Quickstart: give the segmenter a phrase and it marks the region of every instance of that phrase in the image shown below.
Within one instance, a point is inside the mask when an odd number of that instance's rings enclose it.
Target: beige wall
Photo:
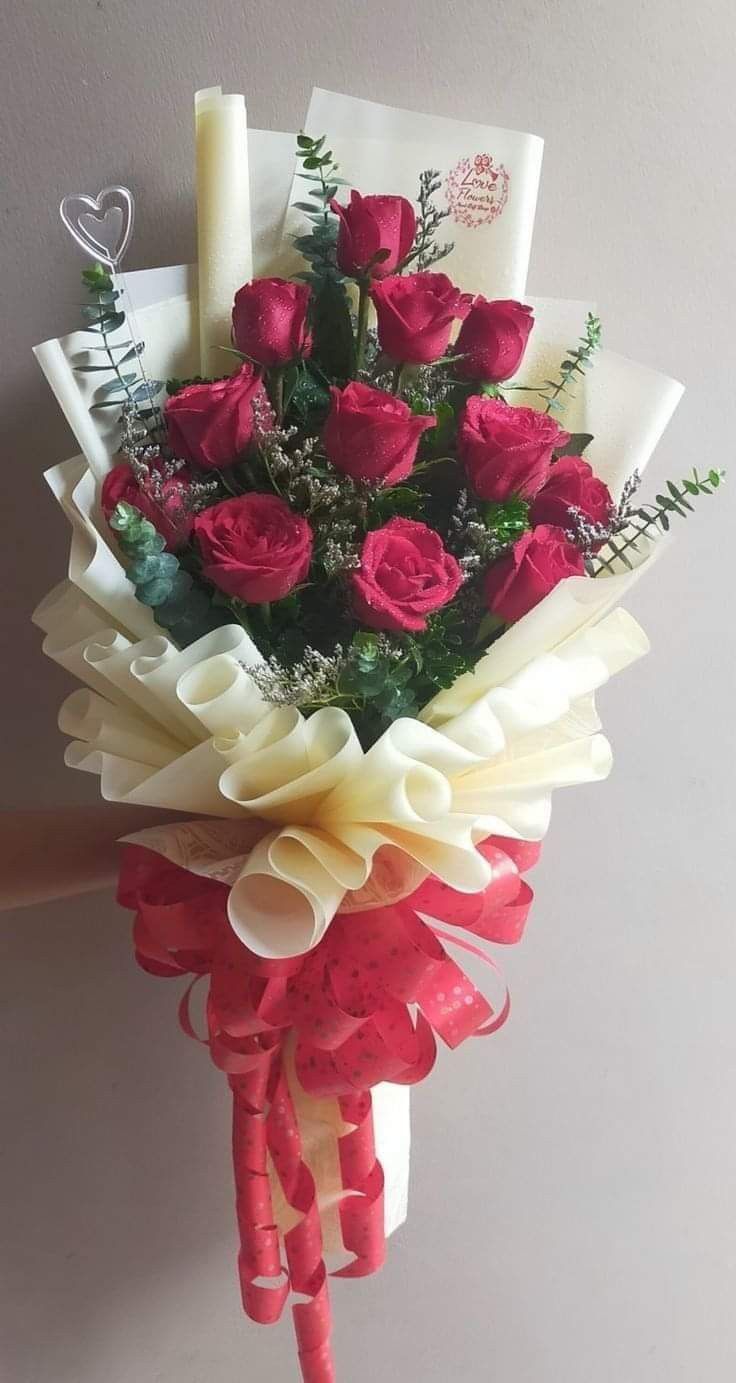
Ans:
[[[630,601],[652,634],[653,655],[601,698],[618,759],[612,783],[559,798],[527,942],[506,960],[514,995],[514,1018],[501,1035],[444,1058],[417,1096],[411,1216],[380,1278],[335,1288],[340,1383],[384,1380],[547,1383],[727,1383],[736,1368],[736,947],[732,926],[733,620],[733,517],[729,491],[690,522],[656,578]],[[63,193],[122,180],[135,188],[140,213],[130,266],[181,261],[192,255],[191,100],[195,87],[218,81],[246,93],[253,124],[294,129],[313,82],[404,105],[537,131],[547,142],[529,291],[598,300],[609,345],[686,381],[689,390],[653,466],[656,481],[697,464],[728,464],[734,472],[734,14],[732,0],[615,0],[320,3],[232,0],[6,0],[2,97],[2,393],[4,602],[15,677],[2,676],[5,804],[94,800],[95,782],[64,772],[54,720],[63,680],[41,656],[27,616],[35,600],[61,573],[68,535],[39,480],[42,468],[73,449],[30,353],[31,344],[70,327],[80,261],[59,227],[56,206]],[[105,897],[3,918],[4,1120],[0,1183],[9,1228],[3,1377],[14,1383],[257,1383],[294,1378],[289,1327],[263,1333],[241,1320],[236,1290],[225,1085],[175,1026],[176,989],[136,973],[129,954],[127,918]]]

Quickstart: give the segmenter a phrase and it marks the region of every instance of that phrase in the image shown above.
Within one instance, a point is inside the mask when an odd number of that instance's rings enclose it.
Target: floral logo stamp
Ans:
[[[462,157],[447,176],[445,189],[452,217],[455,222],[473,229],[493,221],[502,213],[508,200],[510,175],[503,164],[495,164],[492,156],[486,153],[480,153],[472,157]]]

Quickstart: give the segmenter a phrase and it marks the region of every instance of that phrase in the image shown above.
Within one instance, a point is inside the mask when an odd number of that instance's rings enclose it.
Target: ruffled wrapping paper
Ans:
[[[634,572],[569,579],[496,642],[474,671],[434,698],[417,721],[399,720],[365,753],[345,713],[326,709],[306,720],[296,709],[274,709],[263,702],[246,671],[261,656],[239,625],[222,629],[179,651],[136,600],[98,507],[99,482],[113,462],[116,438],[106,413],[89,414],[93,391],[72,366],[86,361],[87,337],[75,334],[37,347],[35,352],[84,454],[51,469],[46,478],[73,527],[68,576],[39,606],[33,617],[44,633],[44,651],[83,685],[66,699],[59,716],[69,765],[99,776],[103,798],[191,812],[201,820],[138,834],[132,845],[216,886],[226,885],[228,924],[253,955],[279,959],[318,945],[355,899],[374,907],[415,890],[430,875],[460,905],[499,883],[482,840],[541,841],[547,829],[553,788],[604,778],[612,762],[593,704],[596,688],[647,650],[645,634],[618,604],[657,554],[642,543]],[[423,118],[392,111],[349,100],[352,142],[344,151],[361,189],[413,193],[416,170],[492,142],[513,167],[510,197],[500,216],[462,236],[461,253],[447,267],[463,286],[494,296],[523,296],[542,146],[535,138],[440,121],[433,134],[437,157],[418,148],[428,129]],[[595,434],[587,455],[615,494],[634,468],[643,471],[683,391],[676,382],[603,350],[565,418],[569,428]],[[304,1161],[313,1175],[327,1261],[343,1262],[347,1251],[340,1212],[345,1190],[342,1162],[352,1133],[365,1134],[365,1112],[306,1095],[287,1061],[285,1096],[300,1129]],[[183,266],[126,276],[151,377],[196,373],[198,352],[196,292],[192,272]],[[251,189],[255,273],[287,271],[289,220],[282,240],[293,136],[249,132],[250,168],[261,169]],[[409,1151],[408,1087],[391,1083],[373,1088],[375,1142],[386,1180],[384,1222],[387,1233],[405,1218]],[[533,298],[536,324],[517,383],[528,384],[549,376],[584,325],[587,304]],[[274,1217],[283,1235],[301,1218],[270,1168]],[[385,162],[372,139],[388,132],[407,146],[387,188]],[[316,92],[307,127],[313,134],[326,112],[345,115],[345,98]]]

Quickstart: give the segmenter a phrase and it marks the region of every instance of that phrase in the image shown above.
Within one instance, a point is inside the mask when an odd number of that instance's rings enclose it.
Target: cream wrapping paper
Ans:
[[[440,227],[438,240],[454,242],[453,252],[436,267],[450,276],[459,287],[492,298],[520,298],[525,291],[544,141],[536,136],[440,117],[425,116],[317,88],[313,90],[304,128],[312,137],[326,135],[342,176],[361,194],[400,194],[415,202],[421,173],[429,167],[439,170],[443,185],[436,202],[451,212]],[[292,204],[304,198],[306,184],[295,175],[285,227],[286,242],[309,227],[303,216]],[[344,200],[349,190],[339,189],[339,200]]]
[[[95,476],[81,456],[53,467],[45,473],[45,478],[71,525],[72,535],[68,572],[69,581],[111,618],[119,629],[140,638],[154,632],[156,627],[150,610],[139,602],[118,558],[112,550],[110,530],[104,524],[98,502],[98,488]]]
[[[249,949],[270,957],[298,954],[317,944],[347,893],[364,886],[378,850],[393,845],[419,867],[462,891],[475,892],[488,883],[488,866],[473,846],[489,833],[540,839],[547,830],[553,788],[606,776],[611,752],[590,716],[584,725],[576,710],[607,678],[646,651],[646,639],[634,620],[619,610],[593,622],[606,606],[572,601],[566,641],[560,649],[558,623],[546,637],[535,636],[533,656],[524,645],[522,620],[516,627],[516,659],[487,657],[467,696],[458,683],[457,704],[429,707],[431,725],[407,719],[394,722],[370,750],[362,750],[346,712],[326,707],[306,719],[293,707],[271,708],[243,679],[256,654],[240,626],[226,626],[180,652],[160,634],[134,643],[113,627],[80,642],[79,675],[97,695],[86,700],[75,693],[62,712],[62,723],[77,734],[66,752],[69,765],[99,774],[104,798],[244,821],[256,818],[272,827],[249,854],[230,889],[230,923]],[[614,588],[609,604],[625,590],[627,578],[600,578],[590,585]]]
[[[197,91],[195,98],[196,189],[199,284],[200,372],[206,376],[227,374],[235,367],[236,361],[221,349],[230,345],[232,302],[237,289],[252,278],[253,268],[251,241],[250,197],[246,106],[243,95],[224,95],[220,86]]]
[[[101,400],[100,389],[113,378],[113,370],[91,374],[77,373],[74,366],[100,365],[100,354],[92,349],[100,340],[84,331],[75,331],[67,336],[42,343],[34,348],[34,353],[95,478],[100,482],[109,469],[118,446],[119,424],[116,409],[104,409],[91,413],[90,409]],[[172,376],[189,379],[199,371],[196,295],[182,293],[134,310],[134,316],[109,335],[111,345],[130,340],[131,332],[144,342],[146,372],[149,379],[163,381]],[[169,270],[162,270],[163,282],[168,285]],[[136,277],[126,275],[126,284]]]

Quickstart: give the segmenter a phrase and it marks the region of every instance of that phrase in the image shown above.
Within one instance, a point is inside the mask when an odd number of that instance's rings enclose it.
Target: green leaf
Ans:
[[[136,588],[136,598],[142,603],[150,607],[161,606],[171,593],[171,580],[165,578],[155,579]]]
[[[93,267],[83,269],[81,276],[84,286],[91,292],[104,292],[113,289],[113,280],[109,271],[99,263],[95,263]]]
[[[306,235],[302,234],[293,237],[293,243],[296,249],[302,253],[312,252],[315,247],[313,234]]]
[[[147,583],[155,578],[173,580],[179,570],[179,564],[175,555],[164,551],[160,553],[154,553],[135,559],[131,564],[127,572],[128,577],[136,586]],[[193,578],[189,577],[189,586]]]
[[[140,402],[152,402],[164,387],[162,382],[157,380],[144,380],[136,385],[132,392],[132,398],[136,404]]]
[[[578,456],[582,456],[585,450],[594,439],[593,434],[583,433],[575,433],[570,434],[569,441],[561,446],[554,455],[558,456],[565,455]]]
[[[375,495],[372,506],[374,517],[382,522],[393,516],[415,514],[423,507],[424,497],[419,491],[407,486],[393,486],[378,491]]]
[[[135,382],[138,377],[133,373],[123,374],[119,379],[117,375],[112,379],[101,384],[96,392],[103,397],[117,393],[124,393],[126,388]]]
[[[145,343],[141,342],[135,343],[124,342],[120,346],[126,346],[130,345],[131,347],[123,356],[119,358],[117,362],[118,366],[128,363],[130,360],[138,358],[143,354]],[[121,348],[117,344],[112,348],[116,350]]]
[[[285,414],[288,410],[298,384],[301,372],[299,365],[291,365],[284,371],[283,382],[283,409]]]
[[[495,636],[503,626],[503,621],[496,615],[489,611],[482,619],[478,628],[476,639],[476,643],[480,645],[488,642],[491,638]]]
[[[103,345],[94,346],[92,345],[86,345],[84,348],[85,352],[106,352],[110,349],[115,352],[135,344],[130,340],[126,341],[111,343],[110,347]]]
[[[348,299],[343,286],[326,276],[314,292],[313,307],[314,357],[316,362],[329,378],[336,381],[346,380],[354,375],[355,369],[353,330]]]

